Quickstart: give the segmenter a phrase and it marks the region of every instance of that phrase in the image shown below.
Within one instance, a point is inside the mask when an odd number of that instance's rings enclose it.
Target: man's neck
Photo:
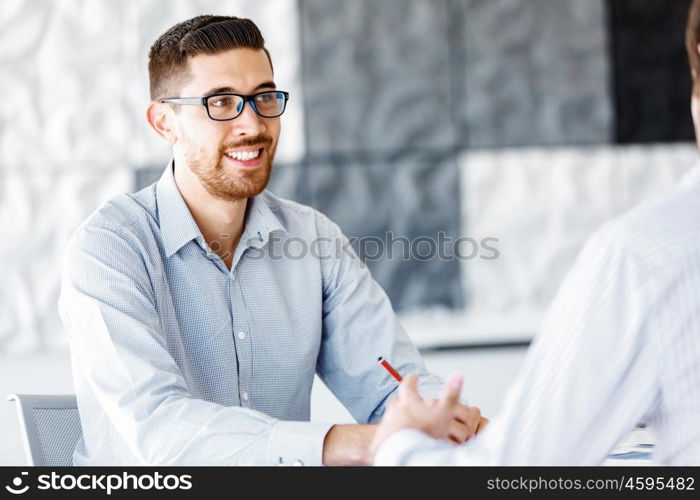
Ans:
[[[174,170],[175,182],[186,204],[209,247],[222,258],[230,270],[232,263],[233,255],[244,230],[247,198],[230,201],[216,198],[209,194],[196,177],[188,168],[182,166]]]

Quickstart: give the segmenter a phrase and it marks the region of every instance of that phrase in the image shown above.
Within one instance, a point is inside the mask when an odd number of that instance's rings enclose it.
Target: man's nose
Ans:
[[[261,134],[266,130],[266,126],[264,120],[255,112],[251,103],[246,101],[243,106],[243,110],[239,116],[230,122],[235,128],[235,133],[238,135],[249,135],[253,136]]]

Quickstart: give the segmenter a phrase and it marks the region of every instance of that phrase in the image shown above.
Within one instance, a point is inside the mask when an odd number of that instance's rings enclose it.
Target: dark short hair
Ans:
[[[693,77],[693,93],[700,98],[700,54],[697,49],[700,43],[700,0],[692,0],[687,23],[686,34],[686,47],[688,54],[689,62]]]
[[[183,83],[188,76],[188,59],[200,54],[215,54],[231,49],[240,48],[263,49],[272,67],[272,62],[263,37],[255,23],[249,19],[225,16],[201,15],[180,23],[170,28],[157,39],[150,48],[148,63],[151,99],[155,100],[167,97],[169,93],[176,92],[179,85]]]

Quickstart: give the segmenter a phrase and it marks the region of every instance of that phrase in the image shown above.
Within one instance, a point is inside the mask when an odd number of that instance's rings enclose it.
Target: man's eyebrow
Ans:
[[[274,82],[272,81],[267,81],[269,82],[265,82],[258,85],[254,90],[261,90],[267,88],[276,89],[276,86]]]
[[[210,95],[224,93],[240,93],[232,87],[226,86],[224,87],[217,87],[207,90],[203,95]],[[276,84],[272,81],[268,81],[260,84],[255,87],[253,91],[256,91],[268,88],[272,89],[276,89]]]

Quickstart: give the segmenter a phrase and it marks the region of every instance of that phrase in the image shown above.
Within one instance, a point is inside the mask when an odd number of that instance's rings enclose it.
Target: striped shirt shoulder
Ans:
[[[625,248],[634,254],[649,272],[663,267],[668,273],[669,265],[687,259],[697,258],[700,253],[700,181],[680,185],[669,194],[643,202],[611,223],[608,231],[621,241]]]
[[[71,247],[79,241],[83,240],[87,232],[94,229],[102,229],[114,234],[115,238],[130,240],[137,248],[151,245],[153,241],[153,229],[158,226],[157,209],[155,193],[155,184],[148,186],[136,193],[124,193],[111,198],[94,211],[73,233]]]

